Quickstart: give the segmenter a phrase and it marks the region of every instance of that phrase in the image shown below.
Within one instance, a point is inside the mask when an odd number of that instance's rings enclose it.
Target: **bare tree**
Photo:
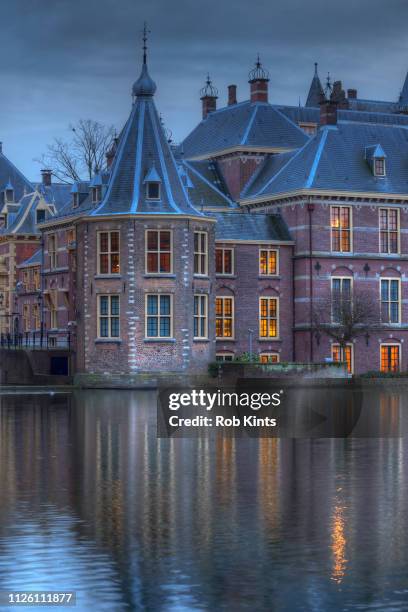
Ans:
[[[52,143],[47,146],[47,152],[39,159],[35,160],[44,167],[51,169],[54,176],[59,180],[67,183],[85,178],[91,179],[95,168],[102,169],[106,166],[106,154],[112,146],[115,138],[115,131],[113,126],[106,126],[96,121],[89,119],[81,120],[77,124],[69,126],[73,137],[67,141],[60,138],[55,138]]]
[[[365,290],[354,290],[349,292],[333,292],[328,295],[316,300],[313,309],[313,327],[316,337],[322,333],[336,342],[340,348],[340,360],[345,362],[345,347],[356,338],[367,334],[377,329],[381,323],[380,302],[373,294]]]

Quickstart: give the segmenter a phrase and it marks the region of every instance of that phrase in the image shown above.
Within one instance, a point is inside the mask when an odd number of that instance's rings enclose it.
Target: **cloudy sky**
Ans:
[[[130,88],[140,71],[141,49],[141,32],[144,20],[148,21],[151,32],[149,43],[149,69],[158,86],[156,103],[176,141],[181,140],[200,119],[199,91],[208,70],[219,90],[219,105],[225,105],[227,84],[237,83],[239,100],[248,98],[247,74],[259,51],[263,62],[270,72],[270,98],[272,102],[298,104],[300,98],[304,102],[313,72],[313,62],[318,61],[322,81],[329,70],[334,79],[342,79],[344,87],[357,87],[360,97],[393,100],[397,98],[408,68],[408,0],[331,0],[208,0],[201,2],[194,0],[0,0],[0,34],[0,135],[6,155],[31,179],[38,178],[40,167],[35,161],[54,137],[69,138],[68,125],[82,118],[93,118],[120,129],[130,109]]]

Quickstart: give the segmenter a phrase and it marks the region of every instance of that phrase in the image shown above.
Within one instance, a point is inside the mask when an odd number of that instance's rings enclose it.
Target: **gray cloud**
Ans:
[[[68,136],[68,124],[82,117],[93,117],[120,128],[130,108],[130,89],[140,70],[140,34],[145,18],[152,31],[149,43],[149,68],[158,85],[157,104],[176,140],[183,138],[200,118],[199,91],[208,69],[220,91],[219,105],[225,104],[226,86],[232,82],[237,83],[240,100],[248,97],[247,74],[259,50],[271,77],[271,101],[296,104],[305,98],[312,74],[314,60],[319,62],[322,79],[328,70],[347,87],[358,87],[361,97],[396,100],[408,67],[408,36],[407,32],[408,4],[405,0],[345,0],[341,3],[324,0],[244,0],[208,0],[205,4],[189,0],[2,0],[0,7],[2,30],[0,38],[0,73],[1,83],[0,110],[0,137],[5,143],[5,150],[30,178],[37,178],[39,168],[32,160],[42,152],[53,136]]]

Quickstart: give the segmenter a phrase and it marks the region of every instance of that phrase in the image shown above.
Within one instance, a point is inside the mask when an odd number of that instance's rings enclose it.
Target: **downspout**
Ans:
[[[312,254],[313,250],[312,235],[312,214],[314,210],[314,204],[309,200],[307,208],[309,215],[309,301],[310,335],[310,362],[313,362],[314,358],[313,337],[313,280],[312,273],[313,275]]]

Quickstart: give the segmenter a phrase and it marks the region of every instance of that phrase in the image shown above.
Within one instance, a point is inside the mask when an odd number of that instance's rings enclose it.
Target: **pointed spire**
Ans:
[[[151,78],[148,72],[147,63],[147,37],[150,32],[147,28],[147,24],[145,22],[144,26],[143,33],[142,41],[143,39],[143,62],[141,74],[138,80],[134,84],[132,90],[133,97],[136,98],[140,96],[153,96],[157,88],[155,82]]]
[[[403,110],[408,109],[408,73],[407,73],[403,87],[400,94],[399,101],[399,107]]]
[[[318,65],[315,61],[314,68],[315,66],[314,75],[310,87],[306,102],[306,107],[318,107],[324,92],[321,83],[320,79],[318,75]]]

